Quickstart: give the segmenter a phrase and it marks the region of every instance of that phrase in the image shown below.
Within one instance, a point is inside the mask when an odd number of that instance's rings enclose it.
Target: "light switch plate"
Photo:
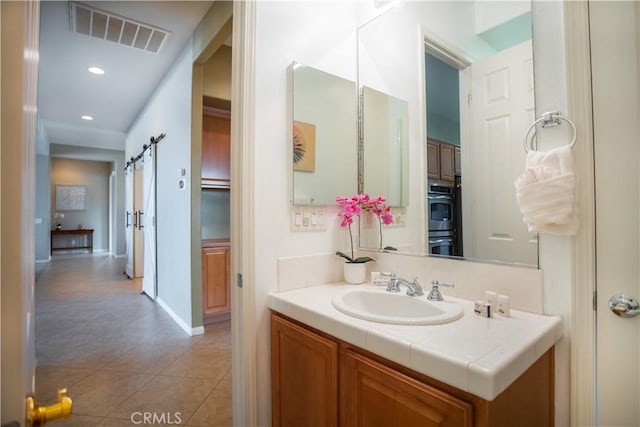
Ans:
[[[291,231],[301,231],[305,232],[310,231],[326,231],[325,216],[325,206],[294,205],[291,209]]]

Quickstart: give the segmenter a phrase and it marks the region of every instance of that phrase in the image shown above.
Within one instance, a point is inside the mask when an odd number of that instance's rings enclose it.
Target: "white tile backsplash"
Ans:
[[[453,288],[441,287],[440,291],[445,296],[452,296],[472,301],[483,299],[485,291],[492,291],[510,297],[511,308],[539,314],[543,314],[544,292],[542,271],[534,268],[496,264],[462,261],[445,258],[416,256],[363,251],[358,254],[371,256],[376,262],[367,263],[367,278],[374,271],[393,272],[409,280],[416,276],[427,293],[432,281],[437,280],[441,283],[455,284]],[[278,258],[278,292],[323,284],[343,281],[343,260],[332,253],[326,253],[304,256]]]

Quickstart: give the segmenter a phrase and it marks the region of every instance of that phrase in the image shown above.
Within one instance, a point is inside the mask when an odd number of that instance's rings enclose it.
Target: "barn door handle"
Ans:
[[[134,220],[133,221],[133,226],[134,228],[138,228],[138,211],[134,211],[133,216]]]
[[[131,216],[131,212],[127,211],[126,212],[126,228],[130,227],[131,225],[130,220]]]
[[[612,312],[617,315],[621,317],[626,318],[634,317],[640,315],[640,305],[637,300],[632,297],[627,296],[622,294],[617,294],[610,298],[609,303],[609,307]]]
[[[144,227],[142,223],[142,216],[145,214],[141,211],[138,211],[138,229],[140,230]]]

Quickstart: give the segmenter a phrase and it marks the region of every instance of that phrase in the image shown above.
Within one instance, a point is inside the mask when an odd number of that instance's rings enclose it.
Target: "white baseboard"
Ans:
[[[36,265],[37,264],[42,263],[46,263],[50,262],[51,258],[50,257],[47,259],[35,260]]]
[[[112,255],[112,257],[117,258],[125,258],[126,256],[126,254],[115,254],[117,255]]]
[[[193,328],[186,324],[170,307],[159,298],[157,298],[156,301],[172,318],[187,334],[191,336],[204,334],[204,326],[201,326]]]

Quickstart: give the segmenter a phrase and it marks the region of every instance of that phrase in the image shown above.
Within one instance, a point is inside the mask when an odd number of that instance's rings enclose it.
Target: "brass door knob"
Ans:
[[[48,421],[52,421],[57,419],[68,418],[72,416],[72,400],[68,397],[66,388],[58,390],[58,402],[48,406],[40,406],[36,404],[34,395],[28,396],[26,403],[26,427],[37,427],[45,425]]]

